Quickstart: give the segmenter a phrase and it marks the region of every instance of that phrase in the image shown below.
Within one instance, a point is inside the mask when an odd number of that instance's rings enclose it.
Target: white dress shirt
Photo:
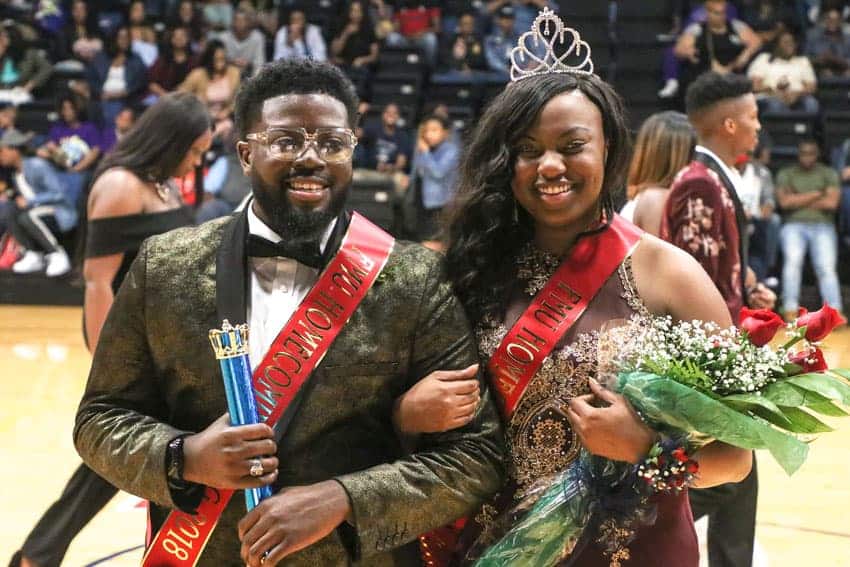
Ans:
[[[731,182],[736,193],[740,197],[743,191],[743,180],[740,172],[736,169],[730,167],[724,162],[713,152],[709,149],[701,145],[697,145],[695,150],[704,154],[712,158],[721,168]]]
[[[298,306],[318,279],[319,270],[300,263],[293,259],[280,257],[248,257],[248,266],[250,273],[250,301],[248,305],[249,341],[249,353],[252,371],[259,365],[275,338],[294,313]],[[276,243],[283,239],[256,216],[252,206],[248,207],[248,225],[250,233]],[[327,226],[320,243],[320,252],[324,251],[337,221],[335,219]]]

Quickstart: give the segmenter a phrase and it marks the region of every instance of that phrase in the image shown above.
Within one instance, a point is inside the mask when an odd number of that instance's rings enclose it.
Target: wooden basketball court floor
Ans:
[[[90,360],[81,338],[81,313],[79,308],[0,306],[0,487],[0,565],[4,565],[48,505],[52,503],[79,462],[70,438],[75,409],[82,393]],[[812,444],[809,460],[795,476],[788,478],[766,453],[759,457],[760,487],[757,538],[762,553],[757,565],[776,567],[818,566],[850,566],[850,419],[830,421],[839,430],[823,436]],[[74,567],[91,565],[126,566],[139,564],[145,527],[144,513],[135,498],[121,492],[74,541],[62,565]],[[850,367],[850,330],[837,331],[827,342],[829,365]]]

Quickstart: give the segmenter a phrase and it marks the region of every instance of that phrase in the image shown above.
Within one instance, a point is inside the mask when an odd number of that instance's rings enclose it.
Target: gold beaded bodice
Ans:
[[[531,485],[568,467],[578,457],[579,441],[566,416],[566,409],[572,397],[589,393],[588,379],[597,375],[600,330],[608,321],[648,314],[638,295],[631,268],[631,258],[627,258],[602,287],[585,312],[565,335],[546,359],[529,385],[506,426],[510,457],[508,474],[518,487],[517,498],[521,498]],[[529,246],[518,260],[519,289],[512,296],[504,322],[486,322],[476,330],[482,360],[489,359],[513,324],[527,307],[534,295],[542,288],[559,265],[559,259]]]

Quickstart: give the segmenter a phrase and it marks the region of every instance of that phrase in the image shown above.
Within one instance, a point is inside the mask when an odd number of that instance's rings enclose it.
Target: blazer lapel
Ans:
[[[245,252],[245,245],[248,231],[247,210],[250,202],[243,211],[234,216],[233,220],[225,229],[216,258],[216,306],[219,324],[226,318],[233,325],[247,323],[247,301],[248,279],[247,260]]]
[[[741,273],[742,289],[745,289],[746,268],[748,267],[748,259],[749,237],[747,227],[747,220],[742,204],[732,181],[726,174],[722,167],[710,156],[697,150],[695,153],[695,160],[701,163],[716,173],[720,178],[726,191],[733,203],[739,235],[739,255],[742,267]]]

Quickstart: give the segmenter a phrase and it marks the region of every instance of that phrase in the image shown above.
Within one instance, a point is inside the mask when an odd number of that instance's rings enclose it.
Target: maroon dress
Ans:
[[[505,427],[509,451],[508,484],[494,500],[482,508],[464,532],[461,545],[473,547],[464,561],[473,561],[477,552],[494,543],[501,536],[498,518],[518,502],[533,483],[573,466],[579,454],[580,443],[566,416],[566,408],[573,397],[589,393],[588,379],[597,375],[601,331],[609,323],[650,315],[637,293],[629,256],[606,282],[580,318],[563,337],[535,375]],[[653,525],[641,528],[628,548],[629,559],[619,563],[625,567],[694,567],[698,565],[698,545],[687,495],[684,491],[678,495],[656,496],[657,518]],[[526,309],[532,298],[543,286],[557,267],[559,259],[529,246],[519,260],[519,278],[504,321],[482,325],[477,331],[481,356],[484,361],[491,356],[509,329]],[[583,567],[608,567],[611,563],[592,540],[569,559],[572,565]]]

